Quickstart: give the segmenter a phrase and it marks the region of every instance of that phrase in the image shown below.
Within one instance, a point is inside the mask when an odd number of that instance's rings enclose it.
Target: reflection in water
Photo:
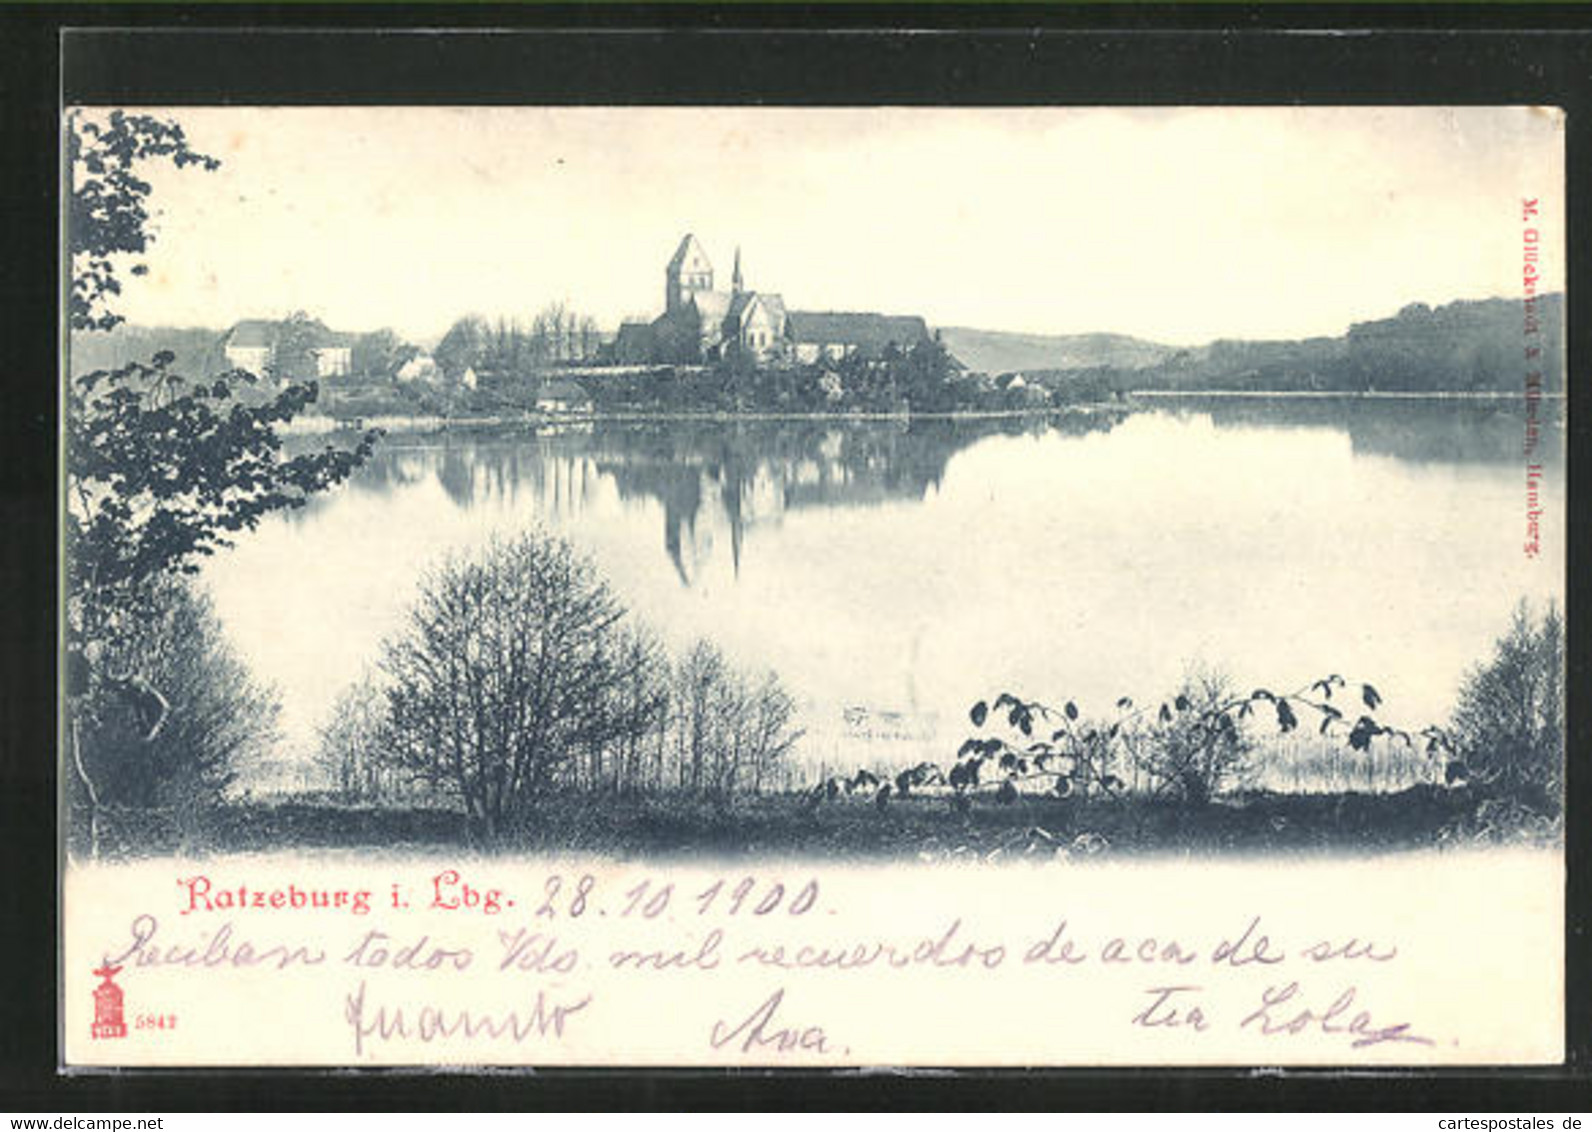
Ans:
[[[964,422],[938,420],[842,426],[818,422],[762,422],[728,425],[653,425],[600,429],[588,441],[597,468],[616,482],[621,499],[654,498],[664,503],[663,545],[682,583],[691,586],[702,547],[696,528],[706,500],[716,500],[729,533],[734,573],[739,575],[746,530],[797,508],[874,505],[891,500],[919,500],[941,480],[951,455],[988,435],[1046,428],[1045,424],[1015,420]],[[1069,429],[1108,429],[1115,418],[1087,417]]]
[[[1157,399],[1156,406],[1180,417],[1206,416],[1220,429],[1324,429],[1348,435],[1354,453],[1389,457],[1414,463],[1508,464],[1517,469],[1522,465],[1527,412],[1523,400],[1491,400],[1333,397],[1190,397]],[[1563,401],[1557,398],[1540,401],[1536,414],[1542,428],[1538,444],[1542,465],[1557,467],[1562,460]]]
[[[528,497],[538,512],[557,522],[577,515],[592,502],[598,477],[608,479],[624,501],[653,500],[663,504],[662,546],[681,583],[691,587],[712,540],[698,526],[711,502],[729,535],[734,575],[739,576],[746,531],[794,509],[871,506],[894,500],[919,500],[940,484],[952,455],[990,436],[1082,435],[1111,430],[1121,415],[1101,412],[1053,419],[996,418],[833,423],[825,421],[679,422],[602,422],[576,430],[448,435],[441,439],[389,436],[351,482],[351,491],[387,494],[432,477],[458,508],[517,503]],[[321,495],[294,516],[303,522],[335,504]]]
[[[565,535],[594,559],[623,602],[677,651],[706,636],[747,671],[775,670],[800,702],[804,759],[840,768],[942,757],[960,744],[971,702],[1005,688],[1105,712],[1123,694],[1142,702],[1175,688],[1186,661],[1207,660],[1244,684],[1304,683],[1333,670],[1373,680],[1389,700],[1393,722],[1417,726],[1446,717],[1463,672],[1486,654],[1517,599],[1562,594],[1563,498],[1557,406],[1542,405],[1549,511],[1542,559],[1525,557],[1524,407],[1510,402],[1218,398],[1157,400],[1151,411],[1056,420],[604,422],[562,431],[492,430],[389,436],[349,483],[247,534],[204,570],[227,630],[258,675],[282,687],[287,745],[306,753],[337,692],[360,676],[406,613],[420,575],[439,558],[539,524]],[[891,727],[855,726],[858,711]]]

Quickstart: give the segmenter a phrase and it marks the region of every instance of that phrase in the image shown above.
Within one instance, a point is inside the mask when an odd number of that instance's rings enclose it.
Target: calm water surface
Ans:
[[[1542,559],[1526,557],[1524,421],[1518,405],[1399,401],[1225,399],[1164,401],[1148,412],[1041,423],[1007,421],[608,423],[542,436],[522,430],[385,439],[374,462],[339,490],[290,515],[274,517],[205,569],[219,612],[246,660],[283,693],[282,760],[304,759],[335,696],[374,662],[428,566],[497,535],[544,524],[591,553],[625,602],[677,649],[706,636],[747,669],[774,668],[802,704],[805,759],[845,765],[945,757],[966,734],[966,706],[1003,688],[1106,715],[1119,695],[1144,700],[1169,694],[1190,661],[1223,667],[1241,684],[1297,687],[1332,671],[1379,685],[1387,721],[1416,726],[1447,717],[1464,670],[1484,657],[1520,597],[1563,599],[1563,474],[1555,454],[1547,463]],[[1554,455],[1562,441],[1553,427],[1544,445]]]

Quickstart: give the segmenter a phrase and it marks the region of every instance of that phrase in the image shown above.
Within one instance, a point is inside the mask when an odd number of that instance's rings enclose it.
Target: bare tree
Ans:
[[[641,789],[645,774],[643,765],[649,737],[664,730],[668,699],[667,660],[654,637],[631,626],[623,631],[617,647],[618,667],[622,679],[615,682],[608,703],[613,757],[607,780],[598,782],[623,793]]]
[[[698,641],[677,666],[674,679],[673,708],[674,744],[679,786],[693,793],[701,793],[706,783],[705,770],[711,766],[711,754],[716,744],[716,703],[719,687],[724,678],[724,660],[719,650],[706,641]]]
[[[749,745],[748,717],[750,704],[744,681],[726,668],[721,667],[720,676],[714,687],[710,703],[714,728],[709,749],[709,770],[707,792],[717,806],[728,806],[735,797]]]
[[[748,733],[747,744],[752,776],[752,793],[759,794],[781,781],[786,757],[804,733],[792,727],[796,704],[771,671],[753,692],[745,723]]]
[[[536,365],[554,365],[562,359],[565,308],[560,302],[546,306],[533,317],[531,333],[531,352]]]
[[[371,673],[367,673],[342,693],[334,704],[329,722],[321,729],[317,760],[343,798],[348,801],[372,802],[386,800],[395,792],[396,784],[393,769],[382,756],[381,744],[387,720],[386,696]]]
[[[602,336],[596,320],[589,315],[581,317],[579,325],[579,361],[590,361],[596,358],[602,343]]]
[[[774,783],[781,760],[792,750],[802,733],[792,727],[796,705],[772,672],[756,683],[730,666],[719,649],[707,641],[698,641],[675,666],[666,721],[669,737],[657,741],[658,756],[673,755],[674,765],[668,777],[683,791],[711,798],[718,805],[727,805],[749,790],[756,794]]]
[[[573,753],[598,749],[613,740],[616,722],[604,705],[633,674],[641,653],[620,647],[623,610],[589,560],[577,555],[566,541],[534,531],[509,541],[492,542],[478,558],[452,560],[428,577],[402,631],[385,644],[382,668],[389,680],[387,751],[405,767],[452,792],[462,803],[471,826],[491,838],[507,820],[546,794]]]

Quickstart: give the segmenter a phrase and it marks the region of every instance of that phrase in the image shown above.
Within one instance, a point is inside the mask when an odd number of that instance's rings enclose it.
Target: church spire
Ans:
[[[742,293],[744,289],[741,265],[741,255],[739,245],[736,246],[732,282],[732,293],[737,294]]]

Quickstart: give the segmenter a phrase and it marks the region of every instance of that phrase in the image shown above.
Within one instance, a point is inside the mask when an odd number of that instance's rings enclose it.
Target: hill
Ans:
[[[1061,370],[1100,367],[1127,370],[1139,369],[1158,364],[1175,354],[1175,348],[1125,335],[1102,333],[1067,335],[1044,335],[983,330],[965,327],[942,327],[939,331],[948,350],[972,370],[993,375],[1030,370]]]
[[[1520,299],[1461,300],[1436,307],[1411,302],[1392,317],[1356,323],[1341,337],[1295,340],[1219,340],[1198,348],[1177,351],[1157,365],[1118,377],[1140,388],[1167,390],[1365,391],[1442,392],[1518,392],[1529,367],[1541,369],[1545,391],[1563,389],[1563,295],[1556,293],[1542,296],[1535,306],[1541,330],[1528,338],[1524,330],[1524,306]],[[1542,355],[1528,366],[1523,351],[1527,344],[1541,347]]]

